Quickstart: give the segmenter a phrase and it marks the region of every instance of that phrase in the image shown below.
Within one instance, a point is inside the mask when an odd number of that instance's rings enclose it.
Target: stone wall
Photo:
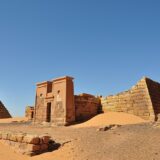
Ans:
[[[11,118],[11,116],[7,109],[6,109],[4,105],[0,100],[0,119],[5,118]]]
[[[49,145],[50,140],[50,136],[46,135],[43,135],[39,136],[25,133],[7,132],[2,132],[1,130],[0,135],[0,141],[4,144],[8,145],[14,149],[14,151],[18,152],[19,153],[31,156],[42,153],[48,151],[50,146]]]
[[[123,92],[119,93],[119,94],[101,98],[101,100],[97,97],[88,94],[74,95],[74,86],[72,77],[65,76],[55,79],[51,81],[47,81],[37,84],[35,110],[35,122],[41,123],[44,122],[50,122],[55,125],[66,125],[76,121],[80,121],[88,119],[94,116],[100,112],[101,105],[104,112],[109,111],[124,112],[128,113],[133,114],[147,120],[156,120],[157,114],[160,114],[160,84],[146,77],[142,79],[134,86],[130,90]]]
[[[75,107],[76,121],[80,121],[88,119],[98,114],[99,109],[100,105],[100,99],[95,97],[95,96],[87,94],[83,94],[85,93],[79,95],[75,95]]]
[[[73,78],[71,77],[66,76],[64,77],[57,78],[51,81],[47,81],[43,82],[37,84],[36,94],[35,111],[35,122],[39,123],[46,122],[52,123],[54,125],[65,125],[75,122],[75,116],[74,97],[74,91]]]
[[[45,98],[47,94],[47,87],[48,83],[46,82],[45,84],[45,82],[41,84],[40,87],[38,85],[40,84],[37,84],[36,95],[35,110],[35,121],[38,122],[43,122],[43,121],[45,122],[47,118],[46,117],[46,112],[47,114],[46,107],[47,109],[45,102]]]
[[[34,107],[32,106],[27,106],[25,110],[25,117],[29,119],[27,120],[33,120],[34,116]]]
[[[134,86],[129,90],[124,92],[122,92],[114,96],[110,96],[101,99],[102,107],[103,111],[105,112],[109,111],[124,112],[128,113],[133,114],[147,120],[154,120],[155,118],[154,110],[153,106],[155,106],[157,109],[159,104],[156,101],[160,102],[160,97],[158,98],[159,93],[158,89],[160,86],[160,84],[155,85],[155,87],[154,87],[153,83],[155,84],[155,82],[151,83],[151,80],[147,78],[143,78]],[[153,96],[154,98],[155,94],[157,95],[154,101],[157,105],[157,106],[152,104],[152,98]],[[156,94],[155,89],[153,88],[157,88],[157,92]],[[150,87],[148,89],[148,84],[149,84]],[[151,98],[150,93],[153,95]],[[153,93],[151,92],[150,92],[152,89]]]

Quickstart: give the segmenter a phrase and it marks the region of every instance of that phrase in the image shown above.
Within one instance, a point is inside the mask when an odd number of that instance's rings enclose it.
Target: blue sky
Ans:
[[[49,80],[55,77],[66,75],[75,76],[75,94],[83,92],[94,94],[101,94],[105,96],[129,89],[132,86],[143,76],[147,76],[157,81],[160,81],[160,0],[13,0],[0,0],[0,98],[4,103],[13,116],[24,116],[25,105],[33,105],[35,98],[35,89],[36,83],[45,80]]]

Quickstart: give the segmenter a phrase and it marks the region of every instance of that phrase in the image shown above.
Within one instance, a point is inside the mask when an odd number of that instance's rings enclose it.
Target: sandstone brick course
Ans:
[[[76,117],[76,121],[79,121],[88,119],[98,114],[99,109],[100,105],[100,99],[92,95],[87,94],[83,93],[84,94],[76,95],[75,98],[75,105]]]
[[[0,132],[0,141],[5,144],[11,146],[16,152],[32,156],[33,155],[39,154],[44,152],[49,150],[49,142],[51,139],[51,137],[47,135],[41,135],[41,136],[24,133],[8,132]]]
[[[156,116],[159,112],[160,114],[160,84],[150,79],[145,77],[146,78],[141,79],[138,83],[129,90],[118,94],[113,96],[109,96],[101,99],[102,107],[104,112],[111,111],[124,112],[132,114],[139,116],[144,119],[149,120],[156,120]]]

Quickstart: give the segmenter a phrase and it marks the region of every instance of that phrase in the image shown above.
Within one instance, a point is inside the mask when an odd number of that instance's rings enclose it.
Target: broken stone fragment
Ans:
[[[117,129],[115,128],[122,126],[120,125],[110,124],[112,125],[107,125],[103,127],[97,129],[97,131],[103,131],[112,130]]]
[[[27,146],[27,150],[30,151],[34,152],[42,150],[41,149],[41,145],[37,145],[29,144]]]
[[[43,144],[48,144],[50,140],[50,136],[46,135],[43,135],[39,136],[39,137],[41,141],[40,143]]]
[[[47,151],[48,149],[48,145],[46,144],[41,144],[41,149],[40,149],[43,153],[43,151]]]

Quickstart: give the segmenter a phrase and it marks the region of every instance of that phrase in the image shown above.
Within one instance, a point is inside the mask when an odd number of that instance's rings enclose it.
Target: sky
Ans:
[[[74,77],[75,94],[86,93],[105,96],[117,93],[128,89],[144,76],[150,77],[152,79],[160,82],[160,0],[13,0],[0,0],[0,100],[4,103],[6,107],[13,116],[24,116],[25,106],[30,105],[34,105],[35,101],[35,95],[36,83],[41,81],[50,80],[57,77],[66,75]]]

